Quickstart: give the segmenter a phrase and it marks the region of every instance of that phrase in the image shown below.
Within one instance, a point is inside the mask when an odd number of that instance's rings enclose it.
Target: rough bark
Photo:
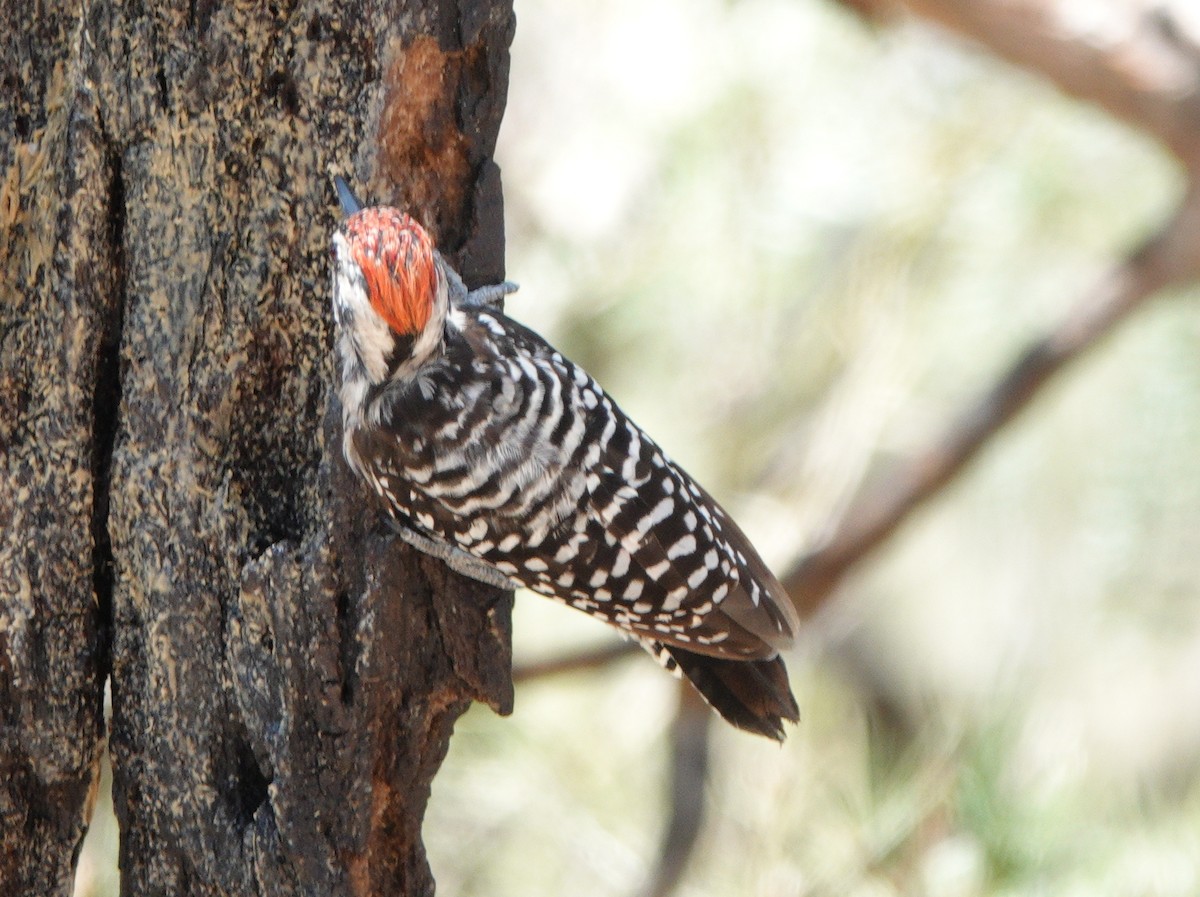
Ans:
[[[91,148],[79,146],[79,126],[67,104],[74,18],[68,9],[48,8],[35,21],[14,1],[0,9],[0,199],[0,534],[0,894],[65,893],[70,883],[70,859],[83,834],[85,807],[101,738],[103,657],[101,629],[104,614],[102,545],[92,530],[103,509],[93,487],[104,466],[106,385],[112,377],[102,361],[113,336],[105,325],[113,310],[110,294],[115,272],[111,257],[78,253],[81,247],[111,245],[111,211],[102,193],[79,197],[81,181],[104,178],[108,160]]]
[[[419,833],[425,802],[456,718],[476,699],[505,712],[512,702],[507,628],[511,597],[459,579],[377,530],[375,509],[341,462],[328,309],[328,238],[338,216],[329,174],[348,173],[363,196],[404,206],[427,224],[472,287],[504,275],[499,174],[491,158],[504,104],[513,17],[508,2],[436,2],[422,4],[69,4],[36,18],[14,1],[0,7],[1,124],[14,137],[4,146],[0,423],[4,459],[0,495],[0,893],[66,893],[102,732],[101,682],[112,670],[114,798],[121,829],[122,888],[128,894],[426,894],[433,888]]]

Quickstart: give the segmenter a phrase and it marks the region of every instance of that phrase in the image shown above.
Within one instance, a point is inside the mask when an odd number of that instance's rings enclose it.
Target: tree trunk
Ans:
[[[425,803],[456,719],[474,699],[509,710],[509,596],[461,579],[382,533],[373,504],[343,464],[329,313],[328,245],[339,216],[329,175],[345,172],[364,199],[400,205],[426,224],[471,286],[503,279],[500,177],[491,157],[505,99],[513,14],[505,0],[434,0],[419,4],[124,4],[114,0],[56,7],[37,17],[13,0],[0,0],[0,128],[5,135],[0,203],[0,448],[0,894],[67,894],[103,735],[102,682],[112,676],[114,796],[121,832],[122,889],[127,894],[427,894],[434,890],[419,834]]]

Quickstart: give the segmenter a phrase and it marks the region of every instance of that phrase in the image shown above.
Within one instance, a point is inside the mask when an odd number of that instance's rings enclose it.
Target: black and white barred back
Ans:
[[[637,639],[671,669],[679,669],[726,719],[740,728],[782,739],[782,721],[799,717],[778,651],[790,644],[799,624],[790,600],[742,532],[713,499],[632,422],[592,378],[532,332],[486,304],[506,287],[469,295],[415,222],[393,209],[358,210],[335,235],[334,309],[339,328],[346,455],[352,467],[374,488],[403,535],[460,569],[496,585],[523,586],[596,616]]]

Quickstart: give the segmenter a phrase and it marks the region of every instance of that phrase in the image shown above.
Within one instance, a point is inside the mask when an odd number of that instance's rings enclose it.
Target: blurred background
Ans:
[[[585,366],[662,445],[722,501],[781,574],[826,537],[854,496],[931,443],[987,390],[1031,341],[1054,329],[1102,276],[1167,219],[1185,187],[1181,166],[1151,139],[948,33],[914,19],[874,28],[831,0],[518,0],[510,93],[498,156],[505,182],[509,276],[523,285],[507,309]],[[714,724],[698,846],[675,892],[681,895],[1195,895],[1200,889],[1200,290],[1159,296],[1055,380],[967,469],[844,579],[787,660],[803,717],[782,747]],[[600,667],[521,682],[510,719],[476,706],[461,722],[433,794],[425,834],[441,895],[640,895],[653,875],[667,818],[677,685],[646,656],[635,655]],[[517,666],[609,643],[604,627],[534,595],[517,595]],[[1103,34],[1106,0],[1068,4]]]
[[[1098,279],[1169,216],[1185,183],[1177,164],[1153,141],[948,33],[916,20],[874,29],[839,5],[821,0],[518,0],[512,78],[498,156],[505,181],[509,276],[523,285],[507,308],[589,369],[633,417],[730,509],[781,574],[822,537],[850,498],[898,459],[919,452],[992,385],[1029,342],[1055,327]],[[700,842],[679,895],[1198,894],[1200,876],[1200,291],[1157,298],[1060,377],[957,479],[846,579],[788,660],[803,717],[783,748],[716,724]],[[666,817],[676,685],[648,658],[636,655],[609,666],[520,684],[510,720],[477,706],[460,724],[433,796],[425,834],[443,895],[637,895],[652,874]],[[526,593],[517,598],[517,665],[603,642],[608,633],[579,614]],[[1103,29],[1106,1],[1073,4]]]

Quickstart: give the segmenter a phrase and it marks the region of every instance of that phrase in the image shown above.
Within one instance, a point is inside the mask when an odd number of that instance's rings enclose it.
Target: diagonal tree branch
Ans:
[[[988,392],[968,408],[927,448],[899,465],[876,487],[854,502],[828,540],[807,555],[784,577],[784,584],[803,613],[811,614],[825,601],[838,581],[852,566],[889,537],[908,516],[954,478],[996,434],[1038,395],[1053,376],[1113,331],[1150,297],[1165,288],[1193,281],[1200,273],[1200,190],[1193,184],[1171,220],[1152,238],[1087,292],[1057,328],[1031,344]]]

